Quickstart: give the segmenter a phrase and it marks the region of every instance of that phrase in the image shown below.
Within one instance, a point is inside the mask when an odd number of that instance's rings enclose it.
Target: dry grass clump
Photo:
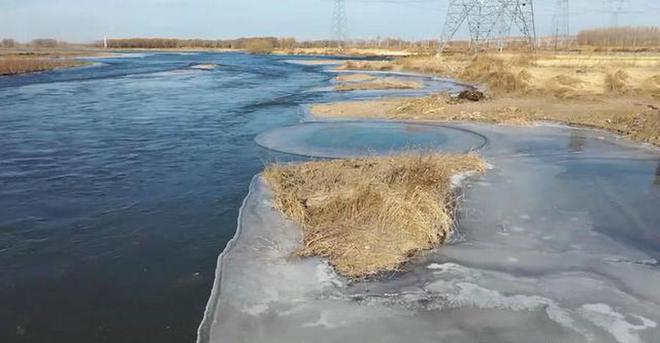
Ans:
[[[607,91],[617,94],[626,94],[630,92],[630,87],[629,83],[630,79],[630,75],[623,70],[620,69],[615,72],[606,74],[604,83]]]
[[[518,89],[523,93],[529,93],[533,91],[534,90],[533,83],[534,76],[526,69],[522,69],[518,74],[516,78],[517,86]]]
[[[61,60],[27,57],[11,56],[4,58],[0,58],[0,75],[12,75],[24,73],[44,71],[62,68],[77,66],[84,64],[83,62],[71,60]]]
[[[560,98],[576,98],[582,94],[581,90],[583,89],[585,85],[584,81],[574,77],[567,75],[561,74],[556,76],[555,76],[546,81],[545,88],[550,92],[556,96]]]
[[[403,89],[418,89],[423,87],[422,83],[417,81],[405,80],[394,78],[383,78],[370,81],[362,82],[347,82],[336,85],[335,90],[340,91],[369,90]]]
[[[505,70],[505,65],[504,60],[497,58],[485,54],[481,54],[475,56],[471,61],[467,67],[461,72],[461,77],[466,80],[482,80],[494,73],[501,72]]]
[[[651,77],[644,81],[642,86],[645,92],[647,93],[654,98],[660,100],[660,75],[655,75]]]
[[[419,113],[425,115],[438,113],[444,111],[448,105],[452,103],[451,97],[445,93],[439,93],[427,96],[414,98],[407,100],[403,100],[394,108],[389,110],[388,112],[393,114],[410,113]]]
[[[478,55],[474,57],[469,65],[465,67],[460,75],[460,78],[467,81],[488,84],[490,90],[496,93],[512,93],[520,90],[521,85],[527,83],[523,80],[519,80],[513,72],[510,64],[506,63],[503,59],[494,57],[489,55]]]
[[[336,69],[341,70],[359,70],[382,71],[400,71],[400,69],[393,63],[389,61],[347,61],[341,66]]]
[[[449,76],[447,75],[453,75],[456,69],[451,61],[447,58],[442,58],[435,56],[425,56],[420,57],[406,57],[398,59],[394,62],[401,67],[402,70],[413,71],[428,74]]]
[[[243,48],[248,52],[252,54],[271,54],[275,48],[274,43],[269,39],[251,39],[245,43]]]
[[[319,161],[290,165],[275,164],[268,167],[263,175],[274,191],[276,206],[290,219],[301,225],[304,234],[303,245],[298,252],[298,256],[320,256],[328,259],[340,274],[349,277],[363,277],[396,269],[418,251],[431,248],[445,241],[452,231],[454,194],[451,183],[451,177],[459,173],[474,171],[481,172],[485,170],[486,164],[476,155],[430,154],[407,153],[398,156]]]
[[[660,146],[660,111],[641,113],[636,114],[635,118],[629,126],[631,131],[626,134],[635,140],[642,141],[659,146]]]
[[[359,101],[350,101],[334,103],[321,103],[312,105],[310,108],[312,114],[319,117],[363,118],[382,118],[394,108],[401,105],[403,99],[393,98],[386,98],[386,99]]]
[[[500,108],[496,111],[489,111],[485,110],[484,105],[489,104],[490,100],[478,103],[456,99],[444,94],[435,94],[410,100],[404,99],[396,106],[388,108],[387,113],[388,118],[405,120],[414,119],[448,121],[475,121],[493,123],[498,123],[512,125],[528,125],[539,119],[531,113],[526,112],[514,106],[505,106]]]

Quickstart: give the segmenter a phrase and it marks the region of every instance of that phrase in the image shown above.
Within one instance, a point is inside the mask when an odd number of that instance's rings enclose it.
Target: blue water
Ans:
[[[537,210],[560,211],[580,207],[596,231],[645,251],[652,257],[660,256],[657,209],[660,163],[657,157],[593,137],[564,132],[559,137],[552,129],[531,129],[526,135],[480,125],[477,130],[397,123],[308,123],[297,126],[305,114],[300,105],[348,98],[419,94],[419,91],[398,94],[398,91],[336,93],[327,90],[332,75],[322,67],[287,63],[292,57],[252,56],[243,54],[141,54],[96,60],[90,67],[0,78],[0,342],[193,342],[213,283],[217,255],[235,233],[238,211],[251,179],[271,159],[292,159],[263,149],[255,141],[279,151],[324,157],[406,149],[410,147],[462,151],[479,148],[485,155],[500,160],[495,167],[521,170],[518,165],[508,166],[515,158],[532,156],[540,160],[523,168],[551,164],[549,175],[561,188],[549,187],[543,198],[546,202],[536,209],[529,199],[538,199],[532,187],[521,187],[519,193],[493,192],[493,204],[506,195]],[[218,63],[212,72],[191,69],[196,63]],[[451,82],[436,82],[431,89],[457,89]],[[529,181],[534,169],[525,169],[516,182]],[[477,226],[492,234],[490,226]],[[497,171],[488,174],[498,181]]]
[[[253,142],[255,135],[271,128],[293,124],[300,120],[299,104],[315,101],[319,94],[307,90],[326,85],[330,76],[319,67],[284,63],[283,58],[229,53],[225,54],[152,54],[134,57],[101,59],[88,67],[0,79],[0,342],[192,342],[213,282],[216,257],[235,232],[237,212],[252,176],[260,171],[268,155]],[[191,65],[210,62],[220,64],[214,71],[190,70]]]

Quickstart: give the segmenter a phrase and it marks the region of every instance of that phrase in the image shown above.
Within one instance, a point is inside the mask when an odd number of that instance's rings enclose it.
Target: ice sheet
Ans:
[[[301,238],[299,229],[273,209],[272,194],[259,178],[255,179],[239,220],[240,234],[221,258],[219,273],[200,334],[200,342],[593,342],[660,342],[660,269],[657,261],[660,253],[660,154],[657,150],[621,140],[605,133],[551,126],[520,128],[466,124],[457,127],[485,137],[486,144],[479,150],[493,167],[484,176],[465,179],[458,221],[459,232],[452,243],[422,254],[406,266],[403,272],[368,281],[348,282],[335,275],[330,267],[318,258],[300,259],[291,256]],[[285,138],[304,143],[307,155],[325,155],[325,144],[289,135]],[[354,155],[354,141],[334,141],[338,156],[345,145],[345,154]],[[379,147],[391,135],[365,136],[359,139]],[[270,147],[286,152],[275,143]]]
[[[428,150],[450,152],[467,152],[480,149],[486,142],[485,138],[477,133],[459,128],[438,125],[388,122],[336,121],[338,122],[311,122],[289,127],[279,128],[259,135],[255,140],[258,144],[271,150],[299,155],[331,158],[340,157],[390,154],[410,150]]]

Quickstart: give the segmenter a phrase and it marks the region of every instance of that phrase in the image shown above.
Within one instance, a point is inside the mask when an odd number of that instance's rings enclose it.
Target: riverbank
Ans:
[[[486,163],[475,155],[425,154],[406,153],[397,156],[318,161],[287,165],[277,164],[269,166],[264,173],[265,178],[274,191],[276,206],[290,219],[299,224],[303,232],[303,244],[296,254],[300,256],[318,256],[327,258],[340,275],[358,278],[395,270],[417,252],[432,248],[445,241],[452,232],[454,220],[452,210],[455,200],[452,178],[459,174],[470,172],[484,172]]]
[[[464,82],[483,85],[486,96],[485,101],[475,102],[457,99],[446,94],[439,94],[413,99],[388,99],[372,101],[325,104],[312,106],[312,114],[321,117],[380,118],[393,119],[452,121],[478,121],[507,124],[529,124],[539,121],[552,121],[570,125],[600,128],[643,142],[660,145],[660,54],[640,55],[627,54],[579,56],[540,54],[536,56],[519,54],[475,57],[463,55],[454,55],[446,57],[408,57],[390,61],[348,61],[337,69],[346,70],[407,71],[454,78]]]

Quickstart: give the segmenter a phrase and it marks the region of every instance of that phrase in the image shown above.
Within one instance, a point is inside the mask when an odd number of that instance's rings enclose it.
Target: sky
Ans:
[[[294,37],[300,40],[330,38],[333,0],[0,0],[0,38],[13,38],[23,42],[38,38],[53,38],[73,42],[88,42],[101,40],[105,34],[110,38],[152,37],[221,39],[256,36]],[[415,40],[424,39],[436,39],[442,31],[448,0],[346,0],[349,38],[396,37]],[[571,11],[570,25],[573,33],[581,29],[611,25],[611,17],[606,0],[569,0]],[[624,12],[619,15],[619,25],[660,25],[660,0],[622,0],[627,2]],[[546,35],[553,32],[553,17],[556,0],[534,0],[538,35]],[[464,28],[457,36],[466,36]]]

